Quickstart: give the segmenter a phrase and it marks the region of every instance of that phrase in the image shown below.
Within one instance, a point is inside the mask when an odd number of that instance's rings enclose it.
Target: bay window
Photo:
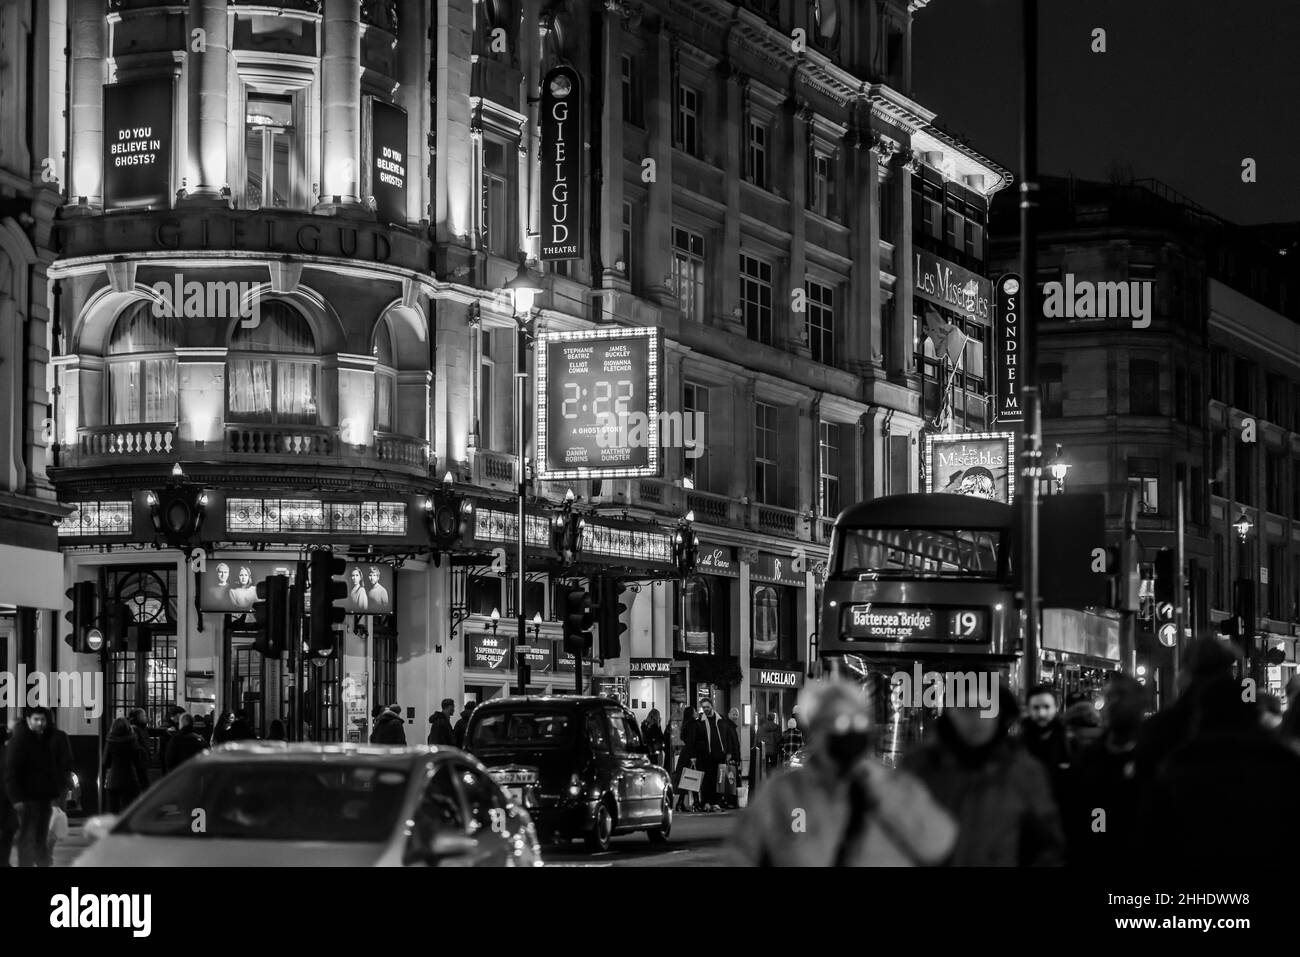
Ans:
[[[109,420],[111,424],[175,423],[177,418],[177,369],[174,351],[176,343],[174,318],[154,316],[151,303],[143,302],[130,306],[116,321],[108,346]]]
[[[318,420],[317,395],[318,361],[315,357],[315,342],[310,326],[298,312],[283,302],[263,303],[261,322],[255,327],[237,326],[231,341],[227,381],[227,421],[239,423],[315,424]]]

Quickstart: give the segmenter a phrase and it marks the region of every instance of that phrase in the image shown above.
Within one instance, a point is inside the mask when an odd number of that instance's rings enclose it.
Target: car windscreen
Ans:
[[[542,747],[567,747],[572,744],[574,721],[572,714],[566,710],[535,708],[522,708],[517,710],[501,710],[479,714],[466,742],[466,748],[472,752],[489,749],[530,749]]]
[[[997,529],[925,528],[848,528],[837,529],[838,547],[831,578],[858,580],[902,578],[917,579],[957,579],[994,580],[998,574],[998,559],[1005,532]]]
[[[158,783],[113,831],[119,833],[179,838],[378,843],[389,839],[402,810],[408,779],[408,770],[378,763],[334,765],[302,761],[203,761],[187,765]]]

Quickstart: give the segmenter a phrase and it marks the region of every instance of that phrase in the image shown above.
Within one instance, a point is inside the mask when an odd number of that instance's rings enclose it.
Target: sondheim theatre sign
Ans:
[[[542,83],[541,119],[541,166],[542,188],[541,213],[541,261],[559,261],[581,259],[584,253],[582,217],[583,162],[583,144],[581,132],[582,103],[580,77],[572,67],[560,66],[548,72]]]
[[[996,286],[996,310],[994,327],[995,343],[995,378],[996,408],[994,420],[999,423],[1022,422],[1023,411],[1020,405],[1020,380],[1018,374],[1018,360],[1020,352],[1021,306],[1021,277],[1017,274],[1006,274],[999,279]]]

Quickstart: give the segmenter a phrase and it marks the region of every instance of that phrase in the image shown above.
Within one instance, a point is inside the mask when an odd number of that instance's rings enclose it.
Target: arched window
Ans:
[[[753,654],[757,657],[774,658],[779,657],[781,630],[780,597],[776,588],[769,586],[757,586],[753,593],[752,616]]]
[[[684,650],[693,653],[709,653],[711,649],[712,626],[710,596],[707,582],[700,578],[693,578],[686,581],[683,586],[684,596]]]
[[[375,431],[393,431],[396,412],[396,374],[392,334],[387,321],[381,321],[376,328],[372,352],[377,361],[375,377]]]
[[[177,385],[175,320],[170,317],[154,315],[152,302],[139,302],[127,308],[117,319],[109,340],[107,358],[110,419],[111,424],[165,423],[175,424],[177,416]]]
[[[316,349],[311,328],[303,316],[282,301],[262,302],[259,323],[254,326],[238,325],[231,340],[227,380],[227,421],[238,423],[314,424],[318,421],[317,400],[318,359],[314,358]],[[308,356],[312,358],[293,358],[289,356]]]

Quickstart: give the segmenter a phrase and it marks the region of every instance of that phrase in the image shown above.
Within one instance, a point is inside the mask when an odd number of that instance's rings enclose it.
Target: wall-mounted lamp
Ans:
[[[1240,541],[1245,542],[1253,526],[1244,510],[1243,510],[1238,520],[1234,525]]]
[[[541,626],[542,626],[542,617],[539,611],[534,616],[530,627],[535,641],[539,638]]]
[[[484,632],[489,633],[495,636],[498,630],[501,616],[499,610],[494,607],[490,615],[490,621],[485,627]]]

